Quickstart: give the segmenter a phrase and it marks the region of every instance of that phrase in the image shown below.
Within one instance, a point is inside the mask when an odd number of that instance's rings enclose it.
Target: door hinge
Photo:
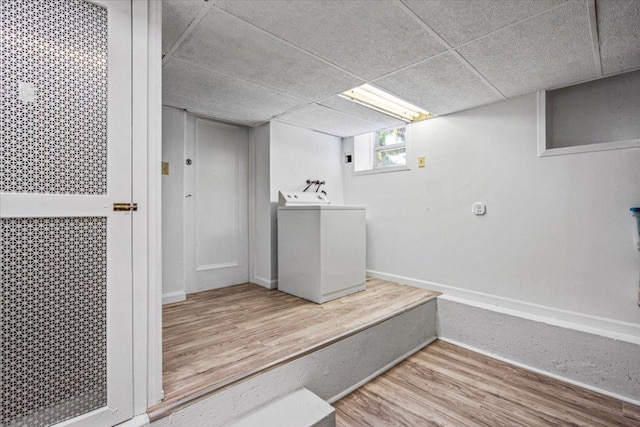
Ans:
[[[137,203],[114,203],[113,206],[113,210],[116,211],[137,211],[138,208]]]

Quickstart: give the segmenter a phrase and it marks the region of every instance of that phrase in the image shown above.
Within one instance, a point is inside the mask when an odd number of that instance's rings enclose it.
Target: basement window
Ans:
[[[380,131],[375,133],[374,164],[375,168],[395,166],[406,166],[406,143],[405,134],[406,128],[402,127],[389,130]]]
[[[406,127],[400,127],[359,135],[354,137],[354,172],[359,173],[384,172],[399,170],[406,170],[406,156],[407,152],[406,139]]]

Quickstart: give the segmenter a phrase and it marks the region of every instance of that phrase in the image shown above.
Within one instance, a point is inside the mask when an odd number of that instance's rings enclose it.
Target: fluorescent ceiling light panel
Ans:
[[[362,105],[379,112],[407,122],[413,122],[432,117],[433,114],[422,109],[403,100],[380,89],[367,84],[364,84],[344,92],[338,96]]]

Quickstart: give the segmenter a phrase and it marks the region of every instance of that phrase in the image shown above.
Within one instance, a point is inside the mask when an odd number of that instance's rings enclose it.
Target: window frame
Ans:
[[[352,172],[353,176],[363,175],[410,170],[408,166],[408,155],[409,151],[408,140],[409,128],[406,126],[395,126],[366,133],[370,142],[369,153],[371,161],[371,169],[366,169],[358,171],[355,170],[355,157],[354,159]],[[377,153],[383,151],[390,151],[404,147],[405,151],[405,165],[398,165],[380,166],[378,163]],[[405,128],[404,143],[399,143],[387,145],[378,145],[379,141],[379,133],[400,128]],[[354,156],[356,151],[355,144],[355,135],[353,139],[354,146],[353,150]]]

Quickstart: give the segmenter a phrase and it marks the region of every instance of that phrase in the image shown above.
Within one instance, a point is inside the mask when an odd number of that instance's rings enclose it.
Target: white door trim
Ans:
[[[149,6],[148,32],[149,38],[147,49],[148,61],[148,102],[147,109],[149,113],[147,117],[148,131],[148,150],[147,154],[148,164],[153,166],[148,169],[148,197],[147,202],[149,207],[148,228],[148,245],[149,249],[148,260],[149,281],[148,292],[148,304],[147,369],[147,408],[163,399],[162,380],[162,222],[162,198],[161,175],[162,141],[162,2],[150,1]]]
[[[139,204],[138,212],[134,214],[133,231],[134,280],[133,295],[133,363],[134,415],[143,414],[148,408],[163,399],[162,380],[162,289],[161,166],[162,107],[161,102],[162,78],[161,58],[162,30],[162,2],[147,0],[133,0],[133,37],[132,41],[133,57],[133,176],[132,199]]]

